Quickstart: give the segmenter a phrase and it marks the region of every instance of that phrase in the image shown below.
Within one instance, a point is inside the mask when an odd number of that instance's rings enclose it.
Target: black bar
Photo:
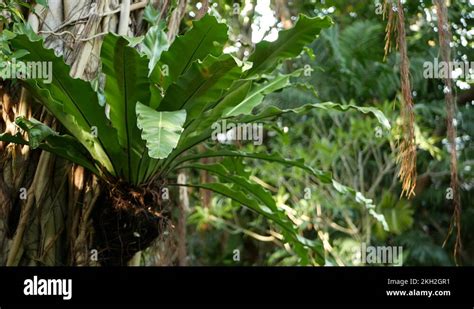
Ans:
[[[160,304],[174,303],[193,304],[197,303],[242,304],[248,303],[261,304],[293,304],[298,303],[315,304],[403,304],[438,305],[456,304],[464,306],[448,308],[473,308],[474,300],[474,267],[461,268],[393,267],[348,267],[342,268],[334,267],[318,268],[302,267],[298,268],[230,267],[200,267],[170,268],[164,267],[136,268],[0,268],[0,308],[8,309],[10,304],[55,304],[63,306],[74,304]],[[41,279],[72,279],[72,298],[64,301],[62,296],[24,296],[25,279],[33,279],[34,275]],[[387,290],[416,290],[449,291],[450,296],[387,296]],[[403,280],[418,279],[418,284],[404,285],[388,284],[389,278],[400,284]]]

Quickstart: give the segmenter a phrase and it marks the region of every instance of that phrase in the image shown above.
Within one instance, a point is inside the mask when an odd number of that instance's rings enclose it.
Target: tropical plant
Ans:
[[[160,27],[153,27],[139,46],[129,38],[110,34],[106,35],[101,50],[102,74],[105,78],[105,86],[94,90],[89,82],[70,77],[68,66],[50,50],[45,48],[41,39],[24,26],[17,27],[13,38],[9,40],[13,50],[27,50],[22,60],[53,62],[53,78],[50,84],[38,79],[24,79],[23,84],[37,98],[61,124],[67,133],[61,134],[33,118],[17,117],[16,123],[27,135],[3,133],[0,140],[24,145],[48,151],[86,168],[101,180],[102,190],[94,216],[97,247],[100,251],[102,264],[124,264],[138,251],[147,247],[163,229],[162,225],[166,220],[161,193],[163,188],[182,185],[209,190],[229,198],[271,220],[280,227],[285,242],[289,243],[303,264],[325,264],[320,242],[309,240],[300,235],[283,210],[279,209],[270,193],[249,178],[242,166],[229,158],[212,164],[192,163],[204,158],[214,157],[249,158],[274,162],[303,169],[319,182],[331,184],[341,193],[349,195],[368,208],[382,223],[384,219],[376,213],[374,204],[360,193],[333,180],[331,174],[308,166],[303,161],[286,159],[277,154],[239,152],[235,150],[209,147],[203,153],[196,150],[198,145],[208,142],[212,134],[212,124],[223,119],[230,123],[249,123],[270,120],[286,113],[301,113],[314,109],[346,111],[350,109],[373,114],[385,128],[391,127],[382,113],[374,108],[345,105],[330,102],[303,105],[295,109],[283,109],[273,106],[257,109],[267,94],[292,86],[291,79],[300,75],[301,71],[283,75],[275,72],[281,62],[298,56],[306,45],[312,42],[322,29],[331,26],[330,18],[311,18],[301,15],[293,29],[282,31],[275,42],[260,42],[246,62],[222,51],[227,40],[227,27],[208,15],[195,22],[190,31],[176,39],[168,48],[163,31]],[[173,179],[177,171],[182,169],[203,170],[217,177],[219,182],[193,184],[178,184]]]

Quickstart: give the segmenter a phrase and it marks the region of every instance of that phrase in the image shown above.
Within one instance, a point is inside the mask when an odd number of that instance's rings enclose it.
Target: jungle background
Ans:
[[[358,265],[356,253],[361,244],[403,247],[404,265],[474,265],[474,230],[473,176],[474,92],[472,81],[462,77],[455,80],[458,171],[461,214],[461,248],[455,260],[456,233],[451,231],[454,210],[450,196],[450,146],[447,140],[446,107],[443,80],[423,77],[423,63],[440,57],[436,11],[431,0],[405,0],[406,37],[415,114],[416,154],[416,195],[409,198],[402,194],[402,185],[398,176],[397,141],[400,137],[400,53],[395,49],[385,55],[386,21],[379,1],[365,0],[288,1],[282,0],[209,1],[131,1],[130,19],[124,27],[118,14],[125,4],[117,0],[91,1],[49,0],[31,4],[38,14],[32,14],[29,8],[19,8],[18,12],[37,32],[45,37],[49,46],[65,56],[74,76],[94,81],[102,32],[111,31],[139,37],[152,25],[167,22],[170,37],[184,32],[206,11],[230,27],[230,41],[225,51],[244,58],[261,40],[275,40],[279,30],[292,28],[300,13],[310,16],[331,16],[335,25],[322,31],[318,39],[298,58],[284,63],[280,70],[287,73],[301,67],[306,73],[296,81],[299,89],[287,89],[267,96],[263,104],[292,108],[311,102],[336,102],[378,107],[393,124],[390,133],[382,130],[377,120],[355,112],[341,113],[316,110],[303,115],[287,115],[265,129],[264,144],[258,147],[244,141],[237,146],[242,150],[276,152],[285,157],[302,158],[307,164],[332,172],[334,178],[373,199],[377,212],[384,215],[389,227],[389,232],[359,203],[324,184],[317,185],[302,171],[271,164],[244,160],[243,168],[255,182],[273,194],[279,208],[284,209],[302,235],[320,242],[325,253],[326,265]],[[197,189],[173,191],[177,205],[173,213],[173,227],[152,246],[136,255],[129,265],[198,265],[291,266],[300,265],[298,257],[289,250],[273,223],[225,198]],[[0,148],[2,155],[0,185],[18,188],[34,181],[36,198],[27,223],[19,226],[24,232],[24,244],[11,265],[97,265],[90,258],[90,223],[83,219],[94,203],[94,180],[79,167],[71,167],[67,162],[33,152],[22,151],[21,147],[10,149],[2,142]],[[474,61],[474,4],[472,0],[454,0],[447,3],[452,33],[452,56],[454,61]],[[1,82],[2,129],[8,126],[19,112],[35,109],[28,103],[28,95],[16,86]],[[0,220],[0,265],[7,264],[14,241],[8,230],[9,221],[22,216],[21,209],[12,207],[11,213]],[[180,176],[198,181],[213,176],[190,172]],[[74,213],[70,222],[58,223],[66,210]],[[100,20],[89,12],[115,11]],[[80,17],[81,23],[68,22]],[[39,167],[43,177],[36,177]]]

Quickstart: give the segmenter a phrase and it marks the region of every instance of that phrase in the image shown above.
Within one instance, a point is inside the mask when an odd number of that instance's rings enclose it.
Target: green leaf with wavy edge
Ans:
[[[153,4],[152,3],[148,3],[144,10],[143,19],[145,20],[152,25],[154,25],[159,21],[161,14],[160,10],[154,8]]]
[[[148,68],[148,62],[146,57],[140,55],[137,50],[128,46],[128,41],[121,37],[109,33],[105,38],[102,46],[101,55],[103,72],[106,76],[105,89],[105,95],[106,101],[110,107],[110,120],[112,125],[117,131],[119,145],[125,150],[125,163],[120,174],[126,180],[134,184],[140,183],[147,167],[150,162],[146,149],[145,144],[141,138],[141,133],[137,125],[136,108],[137,102],[143,102],[148,103],[150,99],[150,83],[147,76]]]
[[[183,129],[182,127],[186,119],[186,111],[184,110],[169,112],[158,112],[147,106],[138,102],[136,106],[137,122],[138,127],[142,130],[142,137],[146,142],[146,146],[150,157],[156,159],[164,159],[169,155],[179,142],[180,136]]]
[[[300,15],[294,27],[290,29],[279,32],[278,39],[274,42],[263,41],[257,44],[255,51],[247,60],[253,63],[253,67],[247,72],[247,76],[269,72],[273,70],[282,60],[296,57],[302,52],[304,48],[315,40],[322,29],[330,27],[333,23],[329,17],[308,17],[304,15]]]
[[[59,102],[52,98],[51,94],[48,90],[44,89],[27,86],[27,88],[35,97],[39,98],[43,103],[68,130],[81,145],[85,148],[92,158],[101,168],[101,170],[105,169],[111,175],[115,176],[115,169],[108,157],[101,144],[97,142],[97,137],[90,132],[83,129],[77,124],[76,118],[69,114],[63,113],[61,104]],[[113,163],[114,165],[118,164],[116,159]],[[110,149],[107,149],[108,153],[112,153]],[[102,176],[107,177],[105,174]]]
[[[269,106],[264,109],[256,114],[238,117],[236,121],[244,122],[246,123],[268,118],[276,117],[286,113],[294,113],[299,114],[307,112],[313,109],[321,109],[331,111],[343,111],[343,112],[351,110],[361,112],[364,114],[371,114],[376,117],[378,121],[385,129],[390,130],[391,126],[388,120],[383,113],[383,112],[376,108],[372,107],[362,107],[351,104],[345,105],[337,103],[329,102],[325,102],[323,103],[307,104],[297,108],[291,109],[281,109],[275,106]]]
[[[193,21],[193,27],[183,35],[176,38],[168,50],[162,53],[160,60],[158,64],[151,75],[152,81],[158,84],[166,91],[173,82],[177,81],[179,77],[185,73],[188,68],[197,60],[204,60],[207,56],[211,55],[216,57],[222,54],[223,46],[227,41],[228,37],[227,33],[228,29],[226,25],[218,22],[216,18],[210,15],[206,15],[198,21]],[[165,75],[162,68],[166,65],[168,71]]]
[[[25,49],[30,52],[24,56],[23,61],[51,63],[52,72],[52,83],[46,83],[41,80],[28,79],[24,81],[27,86],[55,117],[59,119],[69,132],[79,140],[88,150],[94,159],[99,162],[110,174],[115,175],[115,171],[112,163],[113,159],[120,160],[120,150],[117,146],[116,133],[108,124],[104,109],[99,105],[97,95],[88,82],[70,77],[70,68],[64,63],[63,59],[56,56],[53,51],[45,48],[41,40],[37,37],[20,34],[10,41],[15,49]],[[92,131],[97,128],[98,136],[93,135]]]
[[[147,33],[141,45],[143,51],[149,59],[149,66],[148,64],[149,72],[150,76],[155,67],[161,56],[161,54],[169,48],[169,44],[168,39],[166,34],[163,30],[163,26],[157,25],[150,28]]]
[[[244,100],[237,104],[229,100],[225,101],[218,105],[216,109],[224,108],[224,111],[222,115],[224,118],[238,116],[242,114],[250,114],[256,106],[260,105],[266,95],[277,91],[285,88],[291,86],[290,77],[297,77],[301,75],[302,70],[298,70],[290,74],[283,75],[279,75],[262,84],[255,84],[252,90],[248,94]]]
[[[303,159],[297,160],[292,160],[284,158],[278,153],[267,154],[269,153],[248,153],[240,151],[226,150],[207,150],[207,151],[196,154],[184,156],[179,158],[172,163],[171,169],[185,162],[197,160],[204,158],[219,157],[241,157],[279,163],[287,166],[296,167],[300,168],[310,173],[324,183],[332,183],[332,176],[330,173],[319,170],[311,167],[305,164]]]
[[[197,185],[191,184],[180,185],[182,186],[193,187],[212,191],[218,194],[231,199],[239,204],[252,210],[277,224],[282,230],[285,240],[291,244],[302,260],[301,263],[307,265],[309,260],[307,252],[308,248],[312,249],[316,252],[318,264],[322,265],[324,264],[323,255],[323,249],[319,242],[320,241],[311,241],[299,235],[291,224],[282,223],[280,220],[281,211],[278,211],[278,215],[269,212],[264,208],[254,199],[250,198],[242,192],[242,188],[236,185],[234,190],[230,184],[216,183],[206,183]],[[169,184],[172,186],[176,184]]]

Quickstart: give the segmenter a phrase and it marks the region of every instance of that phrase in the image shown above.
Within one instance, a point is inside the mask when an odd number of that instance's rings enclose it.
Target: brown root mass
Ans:
[[[158,188],[138,187],[132,187],[125,184],[121,183],[113,186],[109,185],[104,187],[95,208],[93,215],[93,222],[96,233],[94,240],[94,245],[99,254],[99,260],[103,266],[125,266],[130,259],[139,251],[146,249],[161,233],[164,230],[167,219],[163,216],[163,211],[161,208],[161,202]]]

